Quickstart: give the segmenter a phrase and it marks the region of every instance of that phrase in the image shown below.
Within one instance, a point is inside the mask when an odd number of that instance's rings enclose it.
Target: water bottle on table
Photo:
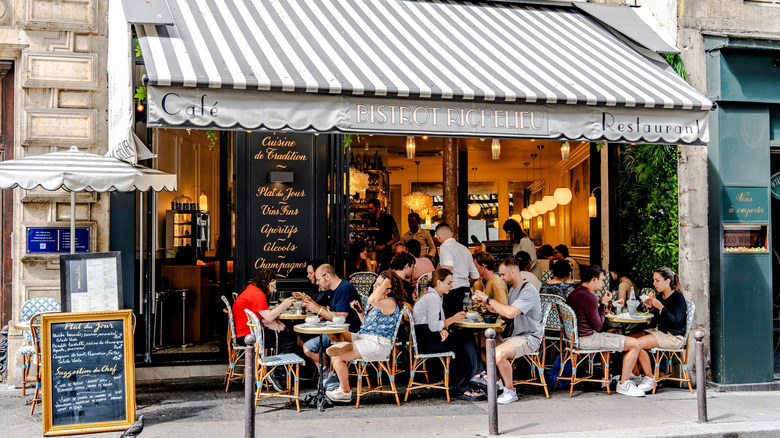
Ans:
[[[630,296],[626,303],[627,309],[629,314],[632,318],[636,317],[636,313],[639,302],[636,297],[634,288],[632,287],[630,292]]]

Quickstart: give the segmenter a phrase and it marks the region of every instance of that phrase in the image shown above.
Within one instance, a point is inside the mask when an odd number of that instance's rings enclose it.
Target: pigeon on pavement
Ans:
[[[140,435],[144,428],[143,419],[144,421],[144,415],[140,415],[138,419],[127,428],[120,437],[134,437]]]

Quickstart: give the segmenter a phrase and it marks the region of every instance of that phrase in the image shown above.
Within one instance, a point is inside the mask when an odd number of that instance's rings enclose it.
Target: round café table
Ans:
[[[297,314],[294,312],[288,312],[284,311],[278,315],[277,319],[284,320],[292,321],[301,320],[305,320],[306,317],[311,316],[316,316],[316,314],[310,313],[305,313]]]
[[[319,323],[314,325],[304,324],[297,325],[294,327],[294,331],[299,333],[319,335],[319,341],[321,347],[323,343],[323,336],[325,335],[343,333],[349,331],[349,325],[345,323],[336,325],[332,323]],[[324,406],[325,394],[323,372],[320,371],[317,388],[317,393],[315,397],[318,411],[324,411]],[[320,347],[319,352],[319,363],[322,364],[324,356],[324,348]]]
[[[499,328],[504,326],[504,321],[500,319],[495,322],[491,323],[486,322],[482,321],[473,321],[466,319],[462,320],[454,323],[455,326],[464,328],[473,329],[480,329],[485,330],[489,328]]]
[[[625,335],[626,329],[633,324],[643,324],[649,322],[652,317],[652,314],[642,316],[638,315],[634,317],[630,316],[629,312],[624,312],[617,315],[613,314],[609,314],[605,315],[606,320],[610,322],[612,326],[616,326],[620,330],[621,334]]]

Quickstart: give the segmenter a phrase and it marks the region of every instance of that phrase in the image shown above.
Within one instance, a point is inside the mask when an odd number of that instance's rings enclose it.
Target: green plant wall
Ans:
[[[659,267],[666,266],[677,272],[679,263],[679,231],[677,173],[677,145],[653,145],[622,145],[619,174],[618,199],[620,211],[622,253],[619,261],[639,287],[652,287],[652,273]]]

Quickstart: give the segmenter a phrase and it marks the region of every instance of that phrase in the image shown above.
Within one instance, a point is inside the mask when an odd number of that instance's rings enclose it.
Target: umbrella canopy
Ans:
[[[20,158],[0,162],[0,189],[20,188],[30,190],[40,187],[50,191],[64,189],[72,192],[85,191],[101,192],[118,191],[126,192],[135,190],[176,191],[176,176],[142,166],[133,165],[115,158],[81,152],[73,145],[70,150]]]

